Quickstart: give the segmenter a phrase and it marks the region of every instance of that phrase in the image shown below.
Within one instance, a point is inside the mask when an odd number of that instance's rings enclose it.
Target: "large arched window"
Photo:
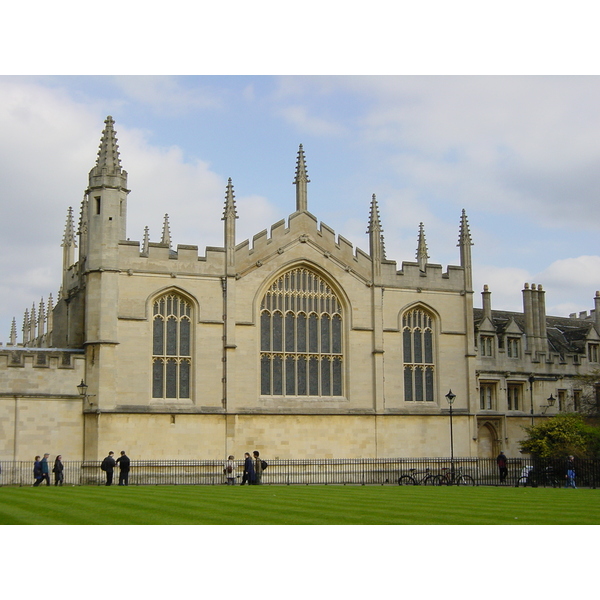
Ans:
[[[404,383],[405,401],[413,402],[434,402],[435,359],[434,354],[433,318],[431,314],[420,308],[415,308],[404,314],[402,323],[403,339],[404,373]]]
[[[261,335],[261,394],[267,396],[310,397],[330,397],[343,395],[343,346],[342,307],[331,287],[317,274],[305,268],[295,268],[282,275],[269,288],[262,300],[260,321]]]
[[[168,399],[190,399],[191,362],[191,320],[192,308],[188,301],[173,293],[169,293],[155,300],[153,307],[153,344],[152,367],[152,397]]]

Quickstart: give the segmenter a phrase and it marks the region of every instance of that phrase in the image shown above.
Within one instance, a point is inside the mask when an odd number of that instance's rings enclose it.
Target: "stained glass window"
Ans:
[[[191,306],[189,302],[175,294],[168,294],[156,300],[153,306],[153,345],[152,368],[152,397],[170,399],[189,399],[191,386]]]
[[[406,313],[403,317],[403,326],[404,382],[405,402],[434,402],[435,379],[434,342],[433,327],[434,321],[432,315],[419,307]]]
[[[261,304],[261,395],[296,397],[300,396],[323,397],[342,396],[344,372],[342,310],[340,302],[328,283],[318,275],[305,268],[296,268],[284,274],[273,283],[266,293]]]

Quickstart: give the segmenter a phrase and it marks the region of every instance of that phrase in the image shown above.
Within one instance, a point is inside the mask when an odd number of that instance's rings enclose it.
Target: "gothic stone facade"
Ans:
[[[273,458],[431,457],[449,455],[449,406],[445,397],[450,388],[456,397],[453,407],[455,456],[494,456],[500,448],[516,456],[525,425],[572,406],[578,395],[574,376],[598,365],[598,311],[566,319],[546,318],[542,286],[525,286],[523,314],[492,311],[489,290],[483,291],[483,309],[473,309],[471,238],[464,210],[459,223],[459,266],[429,264],[424,233],[420,227],[416,261],[398,264],[386,258],[376,197],[371,198],[368,253],[356,248],[309,213],[305,156],[300,145],[296,168],[296,211],[249,241],[236,244],[236,207],[231,180],[225,191],[223,247],[210,247],[200,256],[196,245],[172,248],[166,216],[161,242],[127,241],[127,173],[121,167],[113,120],[108,116],[82,205],[77,233],[70,208],[63,240],[63,282],[55,306],[51,298],[25,313],[22,343],[17,343],[15,322],[9,344],[0,348],[0,460],[27,460],[42,452],[61,453],[66,460],[98,460],[110,450],[127,449],[129,456],[147,459],[218,459],[256,449]],[[82,379],[88,387],[84,397],[76,389]],[[560,402],[549,408],[546,400],[552,393]]]

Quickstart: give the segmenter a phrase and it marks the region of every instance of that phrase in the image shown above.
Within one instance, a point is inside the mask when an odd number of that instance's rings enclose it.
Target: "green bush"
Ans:
[[[526,428],[527,438],[520,443],[522,451],[543,458],[559,458],[571,455],[581,458],[600,458],[600,428],[586,421],[582,415],[571,413],[561,413],[535,426]]]

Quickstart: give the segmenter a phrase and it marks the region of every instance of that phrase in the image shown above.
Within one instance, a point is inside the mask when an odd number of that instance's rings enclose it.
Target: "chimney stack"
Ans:
[[[491,291],[490,293],[487,283],[484,287],[482,294],[482,298],[483,318],[488,318],[491,320],[492,315],[491,302]]]
[[[522,291],[523,297],[523,311],[525,319],[525,330],[527,346],[527,351],[534,353],[535,351],[535,338],[533,314],[533,308],[532,291],[529,284],[525,283]]]
[[[538,287],[538,318],[539,326],[538,330],[539,340],[539,351],[545,353],[548,351],[547,336],[546,320],[545,297],[545,292],[540,284]]]

